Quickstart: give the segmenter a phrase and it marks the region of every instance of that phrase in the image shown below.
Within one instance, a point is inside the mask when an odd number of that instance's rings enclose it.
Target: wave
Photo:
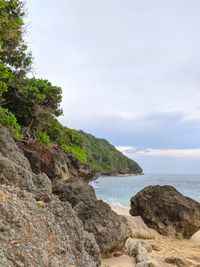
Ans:
[[[90,185],[95,189],[99,188],[97,184],[99,184],[97,182],[93,181],[88,184]]]

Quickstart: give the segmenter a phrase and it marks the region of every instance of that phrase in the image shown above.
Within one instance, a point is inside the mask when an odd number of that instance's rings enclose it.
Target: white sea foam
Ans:
[[[97,189],[98,187],[97,183],[94,181],[93,181],[89,183],[94,189]]]

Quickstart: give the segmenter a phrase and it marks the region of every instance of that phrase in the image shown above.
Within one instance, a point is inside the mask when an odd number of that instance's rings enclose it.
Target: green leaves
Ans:
[[[24,30],[23,25],[24,27],[24,16],[25,14],[23,1],[17,0],[0,0],[0,63],[4,63],[7,66],[11,68],[15,72],[22,72],[25,74],[30,68],[32,61],[30,52],[28,52],[27,47],[23,38]]]
[[[13,113],[12,113],[7,109],[0,108],[0,124],[11,129],[15,137],[18,138],[22,137],[21,131],[21,127],[17,122],[17,120]]]
[[[19,122],[24,126],[29,127],[32,132],[36,134],[37,133],[45,128],[49,120],[53,116],[58,116],[62,114],[62,109],[61,111],[60,105],[62,98],[62,90],[60,87],[54,86],[47,80],[33,78],[24,80],[24,85],[19,88],[18,90],[14,90],[12,87],[8,89],[8,93],[6,95],[7,100],[8,98],[8,103],[6,107],[10,109],[16,116]]]
[[[1,103],[3,93],[7,91],[8,87],[11,82],[13,78],[13,75],[9,68],[5,67],[4,65],[0,63],[0,101]]]

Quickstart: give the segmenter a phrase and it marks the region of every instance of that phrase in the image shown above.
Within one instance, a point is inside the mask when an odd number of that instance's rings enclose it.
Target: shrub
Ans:
[[[13,133],[16,138],[21,138],[22,136],[21,131],[21,127],[18,123],[16,118],[14,114],[7,109],[0,108],[0,124],[11,129]]]
[[[45,132],[39,131],[36,136],[37,140],[37,141],[50,147],[51,144],[50,139],[50,138]]]

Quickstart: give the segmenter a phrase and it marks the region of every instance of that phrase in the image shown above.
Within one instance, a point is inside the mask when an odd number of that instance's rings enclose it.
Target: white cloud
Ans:
[[[156,149],[150,148],[142,150],[137,150],[133,147],[129,146],[118,146],[116,148],[125,154],[130,155],[137,157],[147,157],[145,156],[152,157],[159,157],[178,158],[192,158],[196,159],[199,158],[200,160],[200,149]]]

